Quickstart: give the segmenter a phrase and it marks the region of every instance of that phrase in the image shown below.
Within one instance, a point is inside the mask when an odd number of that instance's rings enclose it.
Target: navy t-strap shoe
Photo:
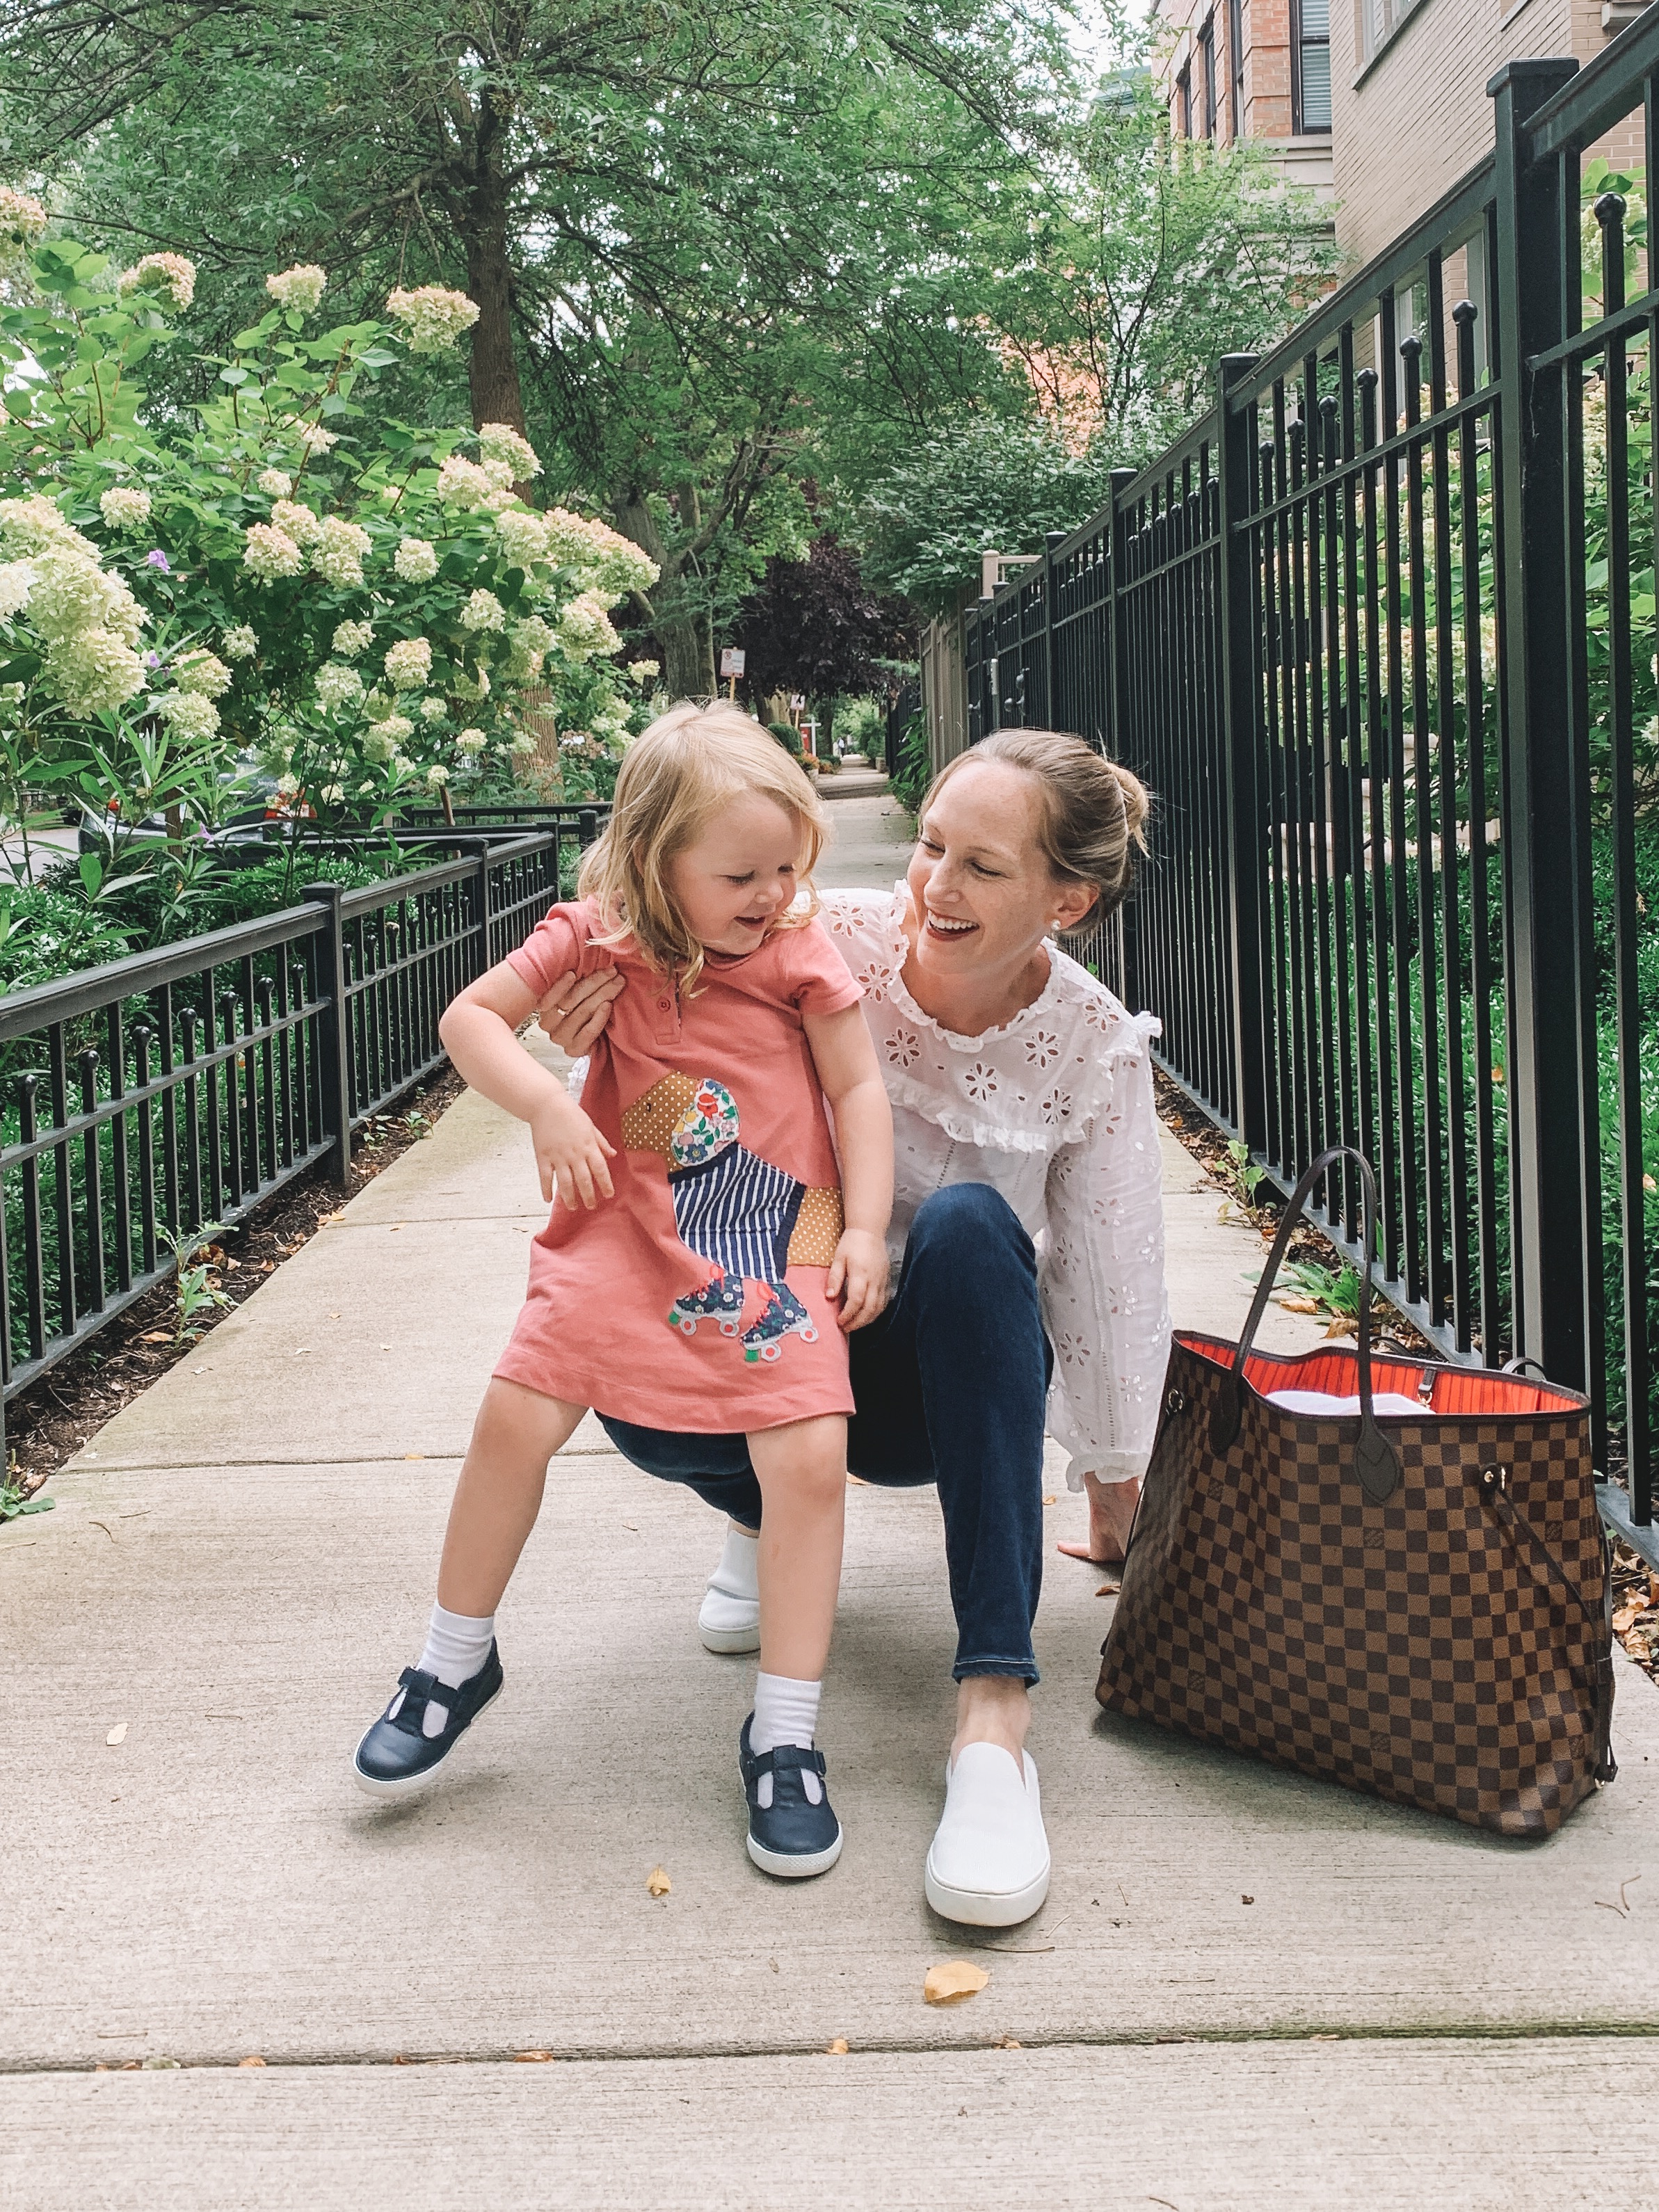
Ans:
[[[456,1688],[441,1682],[435,1675],[415,1668],[404,1668],[397,1692],[383,1716],[363,1735],[353,1759],[353,1777],[365,1792],[380,1798],[403,1798],[415,1794],[432,1779],[475,1717],[495,1698],[503,1685],[503,1672],[495,1642],[481,1670]],[[429,1703],[447,1708],[444,1727],[433,1736],[424,1734],[424,1719]]]
[[[739,1740],[740,1768],[749,1805],[748,1853],[755,1864],[769,1874],[790,1879],[819,1875],[833,1867],[842,1853],[842,1830],[828,1799],[824,1757],[820,1751],[785,1744],[758,1755],[750,1750],[751,1713],[744,1723]],[[819,1783],[819,1802],[811,1803],[802,1779],[803,1771],[816,1774]],[[772,1777],[771,1805],[763,1808],[759,1802],[759,1781],[766,1774]]]

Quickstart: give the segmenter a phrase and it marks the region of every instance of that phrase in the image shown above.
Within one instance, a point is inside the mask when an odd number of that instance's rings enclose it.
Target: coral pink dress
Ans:
[[[685,997],[631,947],[594,945],[601,926],[593,901],[556,905],[509,963],[538,997],[561,975],[617,966],[628,980],[591,1057],[580,1104],[618,1153],[610,1164],[617,1195],[589,1212],[557,1204],[532,1249],[528,1297],[495,1375],[636,1425],[685,1432],[752,1432],[817,1415],[852,1413],[846,1339],[824,1295],[824,1275],[842,1229],[839,1169],[802,1018],[855,1006],[863,993],[818,923],[775,932],[748,955],[708,954],[692,995]]]

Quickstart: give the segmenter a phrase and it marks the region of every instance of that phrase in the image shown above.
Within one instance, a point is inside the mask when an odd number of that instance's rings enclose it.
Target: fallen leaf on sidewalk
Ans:
[[[847,2038],[838,2037],[830,2041],[826,2047],[826,2055],[848,2055],[849,2046]]]
[[[1018,2040],[1011,2037],[1005,2037],[996,2047],[1006,2051],[1018,2051],[1023,2049],[1023,2045]]]
[[[1317,1314],[1321,1310],[1317,1303],[1310,1298],[1292,1296],[1281,1297],[1277,1301],[1284,1310],[1302,1314]]]
[[[166,1330],[156,1330],[145,1333],[140,1340],[148,1343],[170,1343],[172,1340],[171,1333]]]
[[[544,2050],[530,2050],[516,2052],[514,2057],[518,2063],[552,2063],[555,2055]]]
[[[1120,1594],[1121,1583],[1108,1581],[1098,1587],[1096,1593],[1097,1596],[1107,1596]]]
[[[1614,1632],[1621,1635],[1632,1626],[1643,1612],[1647,1609],[1644,1602],[1639,1599],[1632,1601],[1613,1613],[1612,1625]]]
[[[1057,1502],[1056,1494],[1044,1494],[1041,1501],[1045,1506],[1053,1505]]]
[[[264,2056],[250,2055],[238,2062],[238,2069],[263,2069],[268,2064]]]
[[[866,1480],[849,1472],[847,1481],[851,1485],[857,1486],[871,1486]]]
[[[930,1967],[924,1982],[924,1999],[929,2005],[940,2006],[964,2002],[987,1986],[990,1978],[988,1972],[969,1961],[955,1960]]]
[[[106,1746],[112,1747],[117,1747],[122,1743],[127,1732],[128,1724],[125,1720],[114,1725],[109,1731],[106,1738]]]
[[[647,1887],[652,1897],[660,1899],[672,1892],[672,1881],[661,1864],[654,1867],[647,1879]]]
[[[405,1461],[414,1462],[422,1461],[426,1457],[424,1454],[410,1452],[403,1455]]]

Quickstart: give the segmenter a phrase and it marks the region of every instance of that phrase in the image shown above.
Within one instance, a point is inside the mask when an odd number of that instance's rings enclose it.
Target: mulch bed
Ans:
[[[32,1496],[117,1413],[181,1358],[195,1353],[202,1335],[211,1330],[401,1153],[428,1134],[438,1117],[465,1088],[453,1069],[445,1068],[386,1112],[370,1120],[355,1136],[350,1194],[342,1194],[325,1170],[313,1170],[198,1257],[213,1261],[210,1280],[230,1302],[198,1315],[191,1336],[174,1341],[176,1293],[171,1279],[161,1283],[82,1347],[40,1377],[5,1408],[10,1478]]]
[[[1249,1224],[1269,1246],[1277,1227],[1282,1201],[1270,1191],[1263,1203],[1247,1208],[1238,1196],[1228,1158],[1226,1137],[1172,1083],[1155,1070],[1158,1112],[1231,1203],[1233,1217]],[[1618,1536],[1612,1536],[1614,1630],[1629,1657],[1659,1683],[1659,1576]],[[1293,1235],[1288,1257],[1330,1265],[1335,1249],[1318,1231],[1306,1225]],[[1390,1311],[1386,1326],[1388,1335],[1409,1349],[1438,1358],[1437,1351],[1402,1318]]]

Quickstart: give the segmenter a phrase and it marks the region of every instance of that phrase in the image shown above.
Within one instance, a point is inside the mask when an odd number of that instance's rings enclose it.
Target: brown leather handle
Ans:
[[[1352,1146],[1328,1147],[1304,1171],[1282,1213],[1275,1238],[1241,1335],[1231,1370],[1233,1389],[1222,1394],[1211,1420],[1212,1447],[1224,1453],[1237,1435],[1246,1401],[1245,1364],[1292,1236],[1302,1218],[1315,1184],[1335,1164],[1345,1159],[1354,1161],[1360,1173],[1363,1199],[1362,1286],[1358,1328],[1360,1430],[1353,1457],[1353,1470],[1367,1498],[1378,1504],[1392,1495],[1401,1479],[1396,1455],[1379,1428],[1374,1412],[1371,1365],[1371,1254],[1375,1241],[1376,1200],[1375,1180],[1369,1161]]]

